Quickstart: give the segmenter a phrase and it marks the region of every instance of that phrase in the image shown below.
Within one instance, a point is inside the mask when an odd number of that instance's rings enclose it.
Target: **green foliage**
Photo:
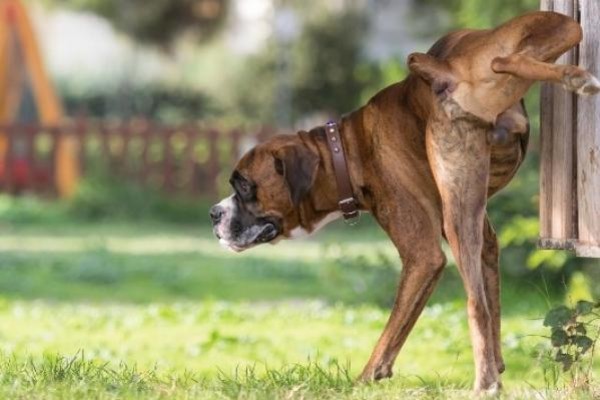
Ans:
[[[0,196],[0,218],[5,224],[18,225],[32,225],[41,224],[55,226],[83,221],[112,222],[158,221],[181,224],[207,225],[209,223],[208,212],[210,202],[187,197],[167,196],[159,192],[147,189],[133,183],[115,179],[107,175],[99,175],[88,176],[81,182],[75,195],[71,200],[58,202],[29,196],[17,198],[9,196]]]
[[[282,90],[290,90],[290,116],[293,121],[315,112],[326,112],[332,115],[340,115],[358,107],[364,99],[369,97],[393,79],[398,80],[403,75],[395,72],[403,70],[394,60],[380,65],[369,62],[364,58],[362,49],[368,26],[364,11],[350,8],[342,12],[336,13],[324,11],[316,16],[306,17],[306,23],[299,38],[291,44],[289,49],[282,47],[289,45],[278,43],[274,37],[262,52],[249,58],[244,64],[244,69],[234,86],[235,90],[229,101],[234,111],[231,115],[237,115],[242,121],[256,123],[276,123],[280,121],[281,100],[277,94]]]
[[[563,305],[553,309],[548,312],[544,320],[544,326],[555,328],[556,327],[562,327],[566,325],[575,317],[574,311],[567,307]]]
[[[355,74],[359,82],[364,82],[361,95],[360,104],[366,104],[369,100],[372,97],[383,88],[398,82],[405,78],[408,72],[405,60],[400,58],[393,58],[377,63],[363,63],[357,66]]]
[[[88,176],[81,182],[75,195],[69,202],[68,207],[69,214],[77,219],[95,221],[108,219],[113,220],[154,220],[195,224],[202,224],[207,223],[208,207],[208,202],[182,197],[165,196],[159,192],[148,189],[136,184],[115,178],[108,174],[97,173]]]
[[[445,8],[452,12],[455,27],[460,28],[490,28],[495,26],[518,15],[539,9],[540,0],[514,0],[492,1],[470,0],[424,0],[425,3]]]
[[[591,384],[591,372],[594,361],[593,354],[593,349],[600,338],[600,326],[598,322],[600,318],[600,304],[581,300],[573,308],[562,305],[552,309],[546,314],[543,324],[551,330],[550,342],[553,348],[551,358],[560,365],[563,372],[570,372],[568,384],[574,387]]]
[[[277,64],[275,48],[273,43],[269,43],[264,50],[264,51],[256,55],[250,56],[245,60],[243,72],[239,74],[233,86],[234,88],[233,93],[230,93],[227,101],[231,110],[231,114],[228,118],[234,118],[239,122],[248,122],[266,124],[276,121],[275,109],[277,88],[277,81],[275,78],[277,74]]]
[[[83,90],[71,88],[68,84],[61,85],[61,95],[68,115],[82,115],[93,118],[126,120],[133,117],[137,118],[144,117],[150,120],[171,124],[176,124],[201,120],[218,115],[220,111],[214,99],[202,91],[191,89],[193,88],[169,87],[158,84],[154,85],[146,84],[142,86],[137,85],[125,88],[119,88],[114,85],[103,83],[102,87],[90,88]]]
[[[360,99],[361,91],[366,83],[359,80],[365,77],[355,72],[362,60],[361,54],[362,50],[363,38],[366,33],[367,23],[366,16],[362,13],[351,9],[337,15],[324,15],[317,19],[309,22],[304,28],[301,36],[295,46],[292,64],[293,68],[292,99],[294,110],[298,116],[318,110],[325,110],[331,113],[339,115],[357,107]]]
[[[141,42],[163,46],[169,45],[183,33],[193,34],[196,38],[204,40],[212,36],[222,27],[229,5],[229,0],[131,0],[127,1],[117,0],[70,0],[66,1],[46,0],[47,3],[65,5],[78,9],[91,11],[107,19],[119,30]]]
[[[17,198],[6,195],[0,195],[0,221],[6,224],[16,224],[20,225],[29,224],[53,224],[63,222],[67,217],[67,204],[52,202],[51,204],[36,197],[25,196]]]

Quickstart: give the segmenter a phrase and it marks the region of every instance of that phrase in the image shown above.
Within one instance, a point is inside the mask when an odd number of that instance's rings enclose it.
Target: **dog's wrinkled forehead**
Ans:
[[[256,180],[260,179],[263,175],[268,174],[270,168],[272,164],[272,155],[264,142],[252,148],[243,155],[235,167],[234,172],[236,171],[246,178]]]
[[[243,155],[235,167],[230,179],[230,183],[232,187],[240,196],[244,202],[259,202],[270,201],[264,197],[273,194],[282,195],[283,183],[281,172],[277,170],[276,165],[275,152],[289,140],[286,138],[276,137],[268,140],[256,146]]]
[[[273,170],[273,163],[274,155],[273,155],[277,148],[284,146],[291,138],[277,136],[279,137],[273,137],[264,142],[257,145],[245,153],[238,162],[235,169],[237,171],[247,178],[251,177],[255,179],[260,179],[269,175]]]
[[[249,151],[240,159],[230,177],[229,183],[242,202],[246,204],[256,203],[258,200],[257,196],[258,182],[262,176],[270,174],[267,167],[267,163],[261,149],[255,147]]]

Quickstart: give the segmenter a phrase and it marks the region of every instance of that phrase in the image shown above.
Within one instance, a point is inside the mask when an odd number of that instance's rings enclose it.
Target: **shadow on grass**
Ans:
[[[255,300],[272,300],[284,297],[318,297],[320,292],[325,292],[319,285],[319,281],[310,265],[303,263],[247,257],[241,262],[231,258],[224,258],[203,254],[163,254],[148,256],[116,254],[103,250],[81,253],[4,253],[0,258],[0,291],[5,298],[44,299],[71,301],[147,302],[189,299]]]
[[[186,300],[262,301],[297,300],[319,300],[349,304],[374,304],[388,309],[394,300],[400,267],[400,261],[392,244],[370,218],[365,218],[360,228],[348,228],[343,223],[335,224],[311,240],[262,247],[242,254],[233,254],[219,248],[209,228],[150,223],[142,224],[76,224],[57,226],[7,226],[0,240],[0,294],[7,299],[40,299],[71,302],[102,302],[143,303]],[[510,277],[504,280],[502,297],[505,315],[530,309],[545,310],[547,301],[541,281]],[[449,264],[429,303],[465,302],[464,289],[455,267]]]
[[[226,253],[173,253],[142,255],[109,252],[105,248],[82,252],[60,252],[46,253],[6,252],[0,255],[0,292],[6,299],[41,299],[72,302],[102,302],[143,303],[186,300],[273,301],[294,299],[305,300],[318,299],[329,302],[342,302],[346,304],[373,304],[386,308],[391,305],[395,294],[399,268],[395,264],[386,265],[381,262],[358,258],[327,257],[325,249],[322,255],[304,261],[291,258],[270,258],[250,255],[233,257]],[[523,281],[517,285],[509,281],[503,285],[503,299],[505,315],[533,308],[544,309],[546,301],[532,283],[528,291]],[[465,302],[465,297],[461,282],[454,267],[448,267],[432,298],[430,303]]]

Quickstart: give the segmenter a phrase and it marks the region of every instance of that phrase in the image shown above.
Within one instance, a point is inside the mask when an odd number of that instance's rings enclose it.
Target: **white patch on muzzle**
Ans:
[[[220,201],[217,206],[219,206],[223,211],[223,215],[220,220],[218,225],[214,227],[215,232],[220,236],[219,242],[222,246],[226,248],[231,249],[230,243],[231,235],[230,228],[231,222],[235,208],[235,204],[233,200],[234,194]]]

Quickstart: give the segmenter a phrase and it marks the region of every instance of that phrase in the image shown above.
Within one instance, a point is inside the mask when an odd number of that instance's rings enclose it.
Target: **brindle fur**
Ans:
[[[495,391],[501,387],[499,374],[505,370],[500,347],[500,314],[497,239],[486,213],[487,198],[508,184],[523,161],[528,138],[528,125],[521,99],[534,80],[549,80],[563,83],[568,89],[591,93],[600,89],[590,74],[576,67],[549,64],[582,39],[581,29],[573,19],[550,12],[537,12],[516,18],[493,30],[464,30],[449,34],[434,45],[428,54],[414,54],[409,57],[410,75],[403,81],[381,91],[363,107],[343,118],[340,123],[353,188],[362,209],[371,212],[397,248],[403,263],[399,285],[390,317],[361,375],[364,381],[392,376],[392,367],[398,353],[436,284],[446,263],[440,240],[446,238],[456,260],[468,296],[468,316],[475,361],[475,390]],[[239,161],[235,171],[256,185],[256,203],[262,214],[280,220],[280,237],[288,237],[294,228],[300,227],[309,232],[327,215],[338,210],[335,181],[330,155],[322,129],[290,136],[277,136],[258,146]],[[289,148],[301,148],[318,158],[313,170],[299,174],[309,180],[310,189],[297,206],[292,202],[289,186],[296,184],[274,170],[280,153],[289,154]]]

